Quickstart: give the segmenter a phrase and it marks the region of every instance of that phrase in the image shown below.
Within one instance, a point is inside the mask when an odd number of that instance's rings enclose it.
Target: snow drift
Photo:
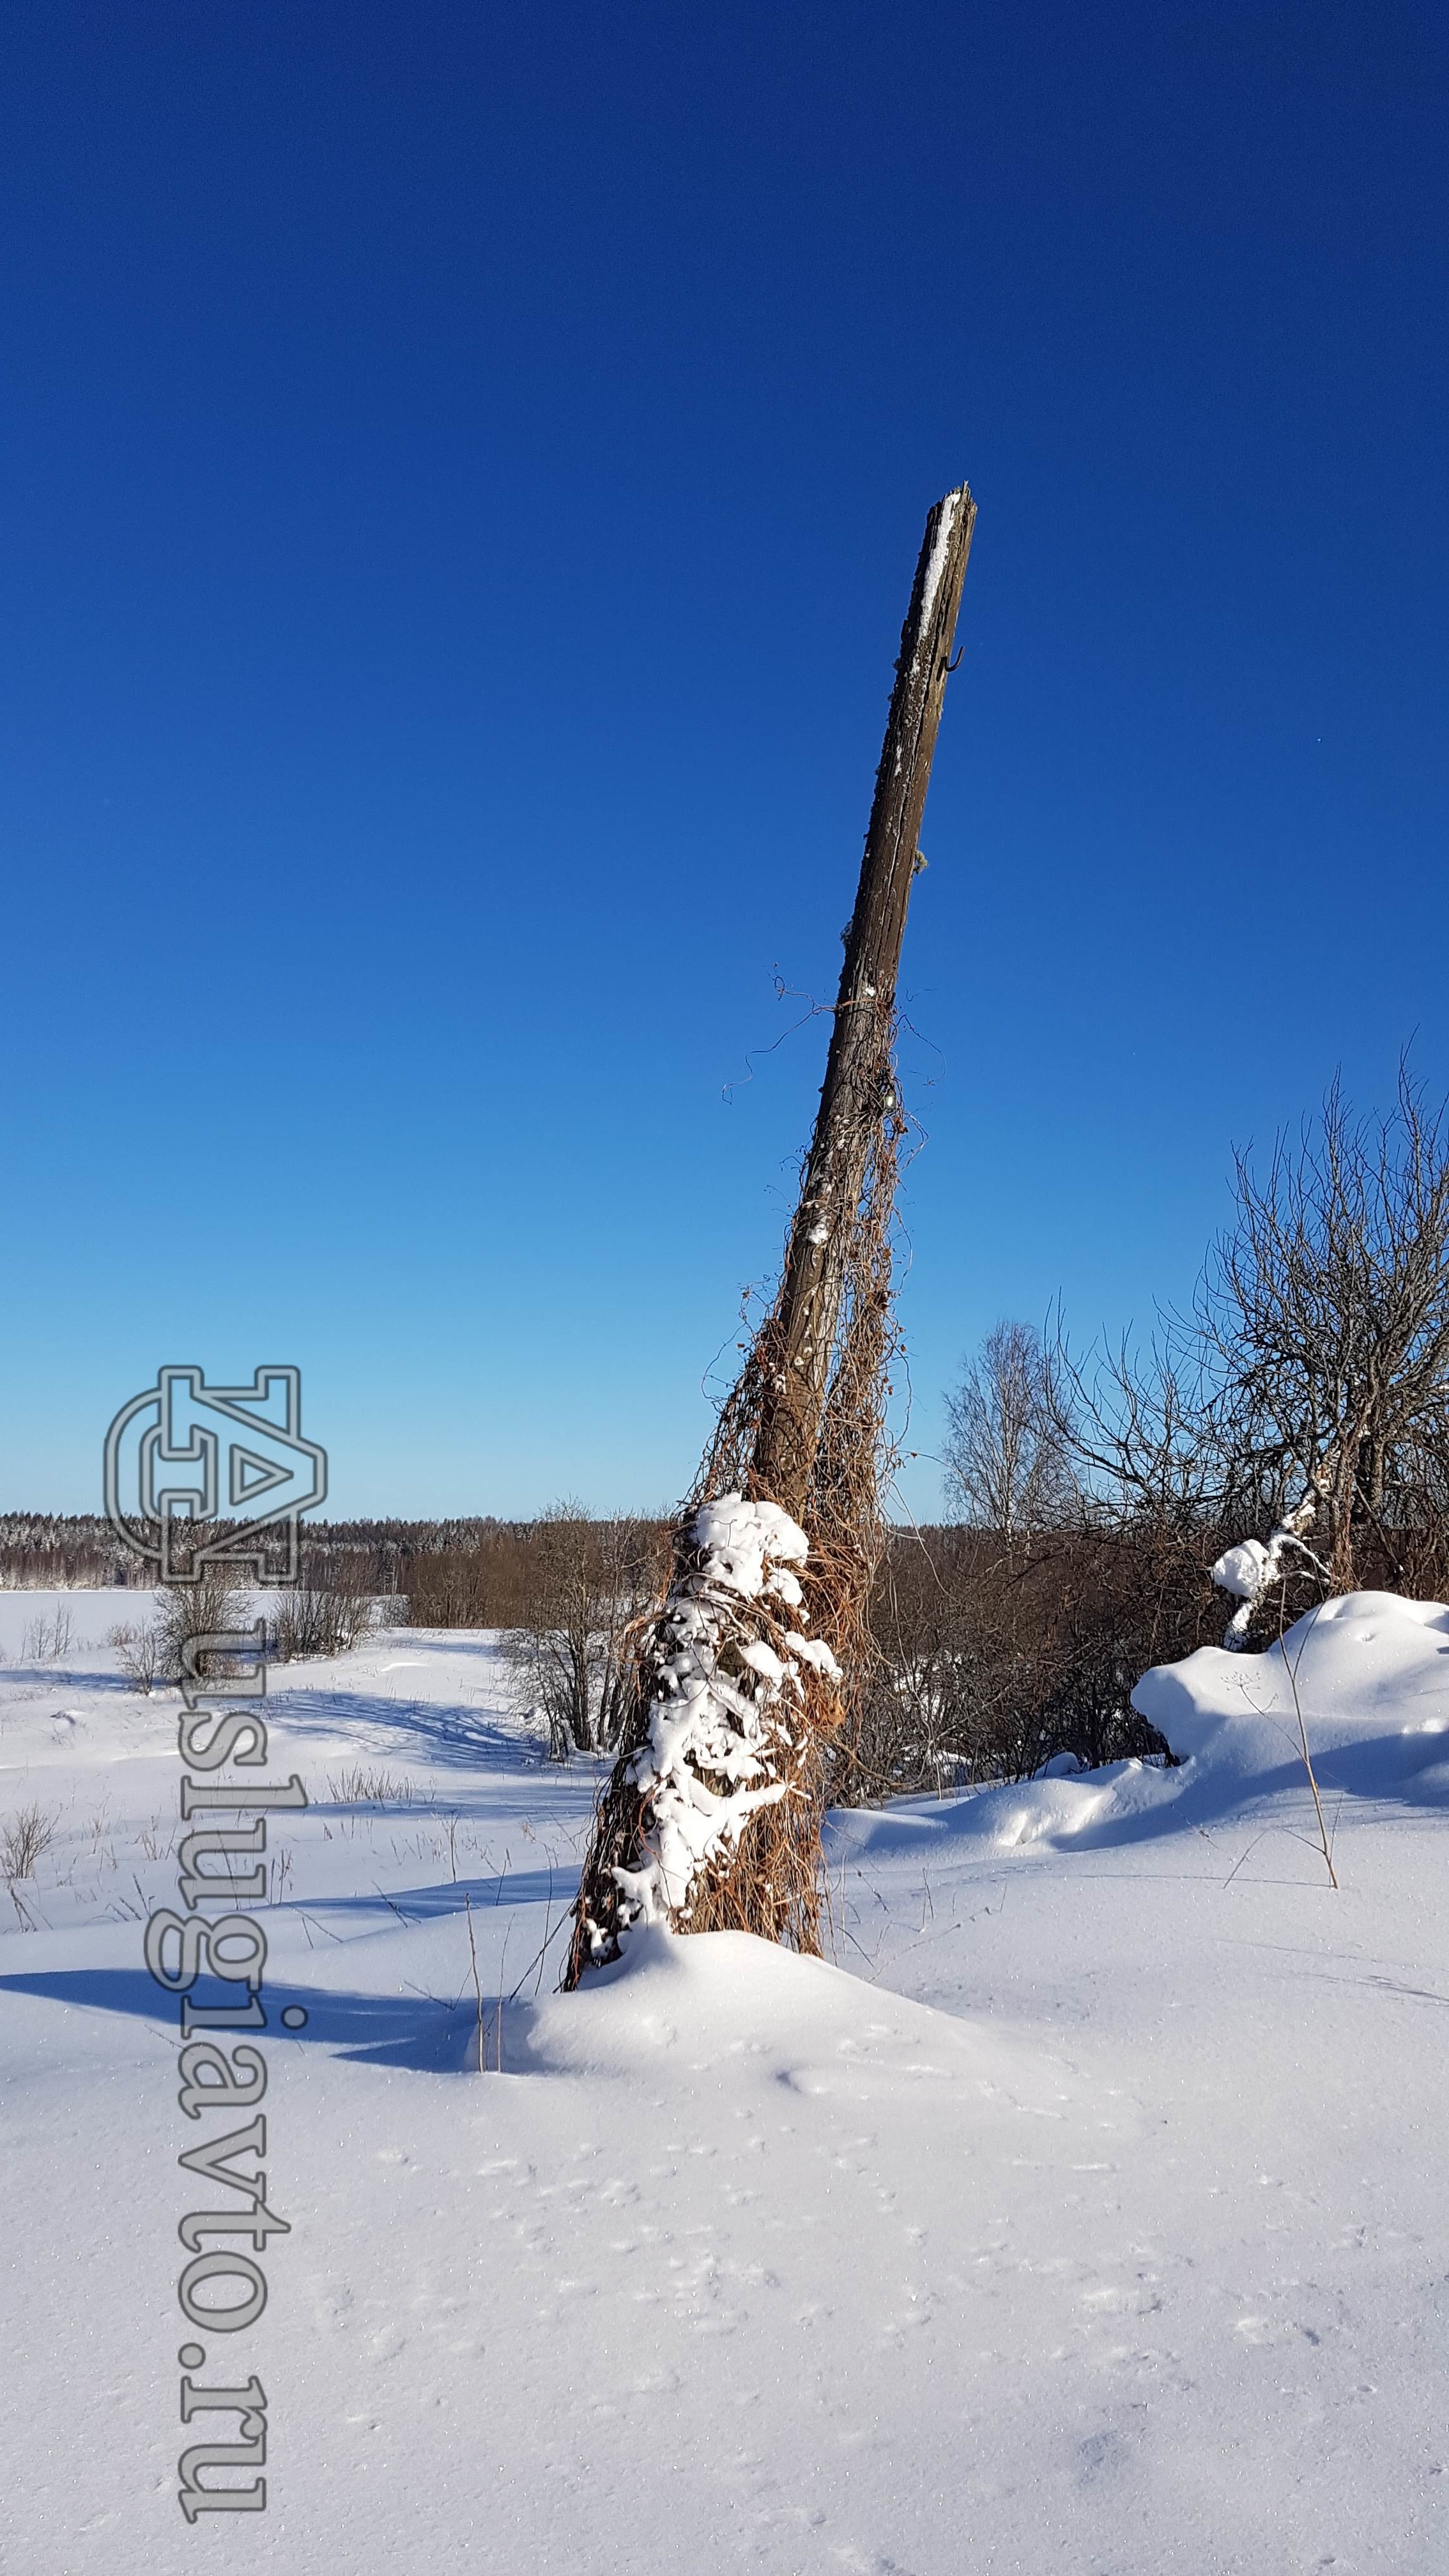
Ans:
[[[1294,1813],[1309,1793],[1296,1733],[1300,1705],[1320,1791],[1333,1812],[1347,1799],[1449,1806],[1449,1609],[1380,1593],[1359,1593],[1328,1601],[1301,1619],[1268,1651],[1255,1655],[1205,1647],[1178,1663],[1149,1670],[1133,1692],[1133,1704],[1164,1736],[1179,1759],[1168,1769],[1134,1759],[1073,1776],[1065,1760],[1030,1782],[992,1787],[952,1799],[900,1801],[878,1814],[835,1819],[835,1848],[874,1851],[960,1842],[1001,1852],[1091,1847],[1200,1827],[1233,1814]]]

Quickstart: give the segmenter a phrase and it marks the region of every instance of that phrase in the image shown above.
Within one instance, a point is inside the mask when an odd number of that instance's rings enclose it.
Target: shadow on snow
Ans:
[[[332,1992],[278,1982],[266,1988],[267,2023],[262,2031],[215,2034],[225,2044],[289,2041],[304,2046],[319,2044],[358,2062],[429,2072],[464,2071],[476,2046],[476,2006],[470,1994],[466,2003],[420,1995],[382,1996]],[[100,2010],[142,2020],[172,2036],[180,2024],[168,2022],[164,1992],[142,1969],[96,1969],[3,1975],[0,1989],[30,1995],[72,2009]],[[280,2014],[291,2006],[305,2009],[308,2019],[300,2031],[283,2028]]]

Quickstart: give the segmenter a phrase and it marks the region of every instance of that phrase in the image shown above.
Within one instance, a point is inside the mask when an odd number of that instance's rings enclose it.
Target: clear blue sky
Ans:
[[[910,1097],[930,1133],[905,1189],[916,1448],[939,1445],[941,1387],[999,1313],[1118,1326],[1185,1292],[1225,1203],[1230,1147],[1299,1117],[1339,1064],[1360,1102],[1385,1100],[1402,1043],[1446,1087],[1446,127],[1449,20],[1433,6],[744,6],[52,0],[10,16],[3,62],[3,1125],[0,1502],[93,1509],[105,1420],[168,1360],[227,1376],[297,1360],[339,1511],[528,1510],[567,1490],[598,1507],[666,1500],[687,1483],[710,1416],[700,1380],[776,1251],[824,1057],[820,1020],[761,1055],[802,1009],[773,990],[833,994],[906,592],[928,504],[964,475],[980,511],[905,957]],[[937,1508],[925,1458],[904,1483],[918,1514]]]

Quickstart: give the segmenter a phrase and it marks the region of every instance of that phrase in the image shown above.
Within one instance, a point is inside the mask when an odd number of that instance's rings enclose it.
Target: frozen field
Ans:
[[[526,2576],[682,2576],[714,2567],[877,2576],[1142,2576],[1325,2570],[1440,2576],[1449,2554],[1449,1613],[1369,1594],[1331,1605],[1306,1639],[1298,1677],[1341,1886],[1329,1887],[1281,1658],[1203,1655],[1146,1683],[1141,1701],[1188,1762],[1167,1775],[1134,1767],[837,1818],[830,1840],[837,1966],[802,1962],[733,1936],[675,1942],[655,1933],[575,1999],[551,1993],[596,1773],[549,1768],[516,1718],[488,1638],[395,1631],[343,1659],[273,1674],[268,1777],[302,1776],[311,1805],[272,1831],[267,1936],[266,2204],[291,2230],[267,2243],[268,2310],[246,2334],[215,2338],[200,2380],[259,2374],[269,2407],[266,2512],[184,2522],[174,2499],[182,2441],[235,2434],[235,2418],[179,2425],[178,2220],[216,2192],[176,2163],[199,2135],[177,2106],[177,2007],[145,1973],[143,1917],[177,1901],[178,1696],[135,1697],[102,1640],[136,1595],[0,1593],[0,1822],[38,1804],[55,1837],[5,1905],[1,1997],[7,2576],[260,2569],[391,2576],[498,2567]],[[64,1651],[25,1634],[59,1607],[72,1623]],[[470,1921],[491,2064],[480,2077]]]

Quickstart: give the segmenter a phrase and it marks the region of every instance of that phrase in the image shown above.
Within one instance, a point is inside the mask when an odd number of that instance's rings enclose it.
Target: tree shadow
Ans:
[[[266,2027],[259,2032],[218,2033],[223,2043],[294,2042],[304,2047],[319,2045],[356,2062],[441,2074],[466,2070],[476,2046],[476,2006],[414,1995],[386,1996],[336,1992],[278,1982],[265,1988]],[[64,2010],[98,2010],[148,2022],[178,2045],[179,2019],[171,2020],[171,2006],[163,1990],[141,1969],[100,1968],[0,1975],[0,1988],[57,2004]],[[300,2030],[285,2027],[280,2016],[294,2007],[308,2016]]]
[[[464,1706],[363,1694],[359,1691],[290,1689],[270,1699],[267,1714],[305,1740],[308,1735],[333,1736],[343,1730],[365,1739],[364,1749],[383,1755],[418,1748],[439,1766],[458,1769],[517,1768],[523,1763],[542,1764],[545,1750],[536,1738],[520,1735]]]
[[[130,1679],[118,1672],[80,1672],[65,1666],[16,1663],[0,1665],[0,1675],[5,1686],[22,1685],[42,1694],[53,1690],[98,1697],[146,1697]],[[149,1696],[159,1702],[166,1687],[160,1683]]]
[[[552,1905],[565,1912],[578,1894],[580,1872],[546,1868],[431,1883],[414,1889],[363,1892],[307,1898],[301,1910],[314,1917],[357,1913],[385,1907],[412,1921],[425,1921],[467,1912],[469,1905],[475,1915],[523,1905]]]

